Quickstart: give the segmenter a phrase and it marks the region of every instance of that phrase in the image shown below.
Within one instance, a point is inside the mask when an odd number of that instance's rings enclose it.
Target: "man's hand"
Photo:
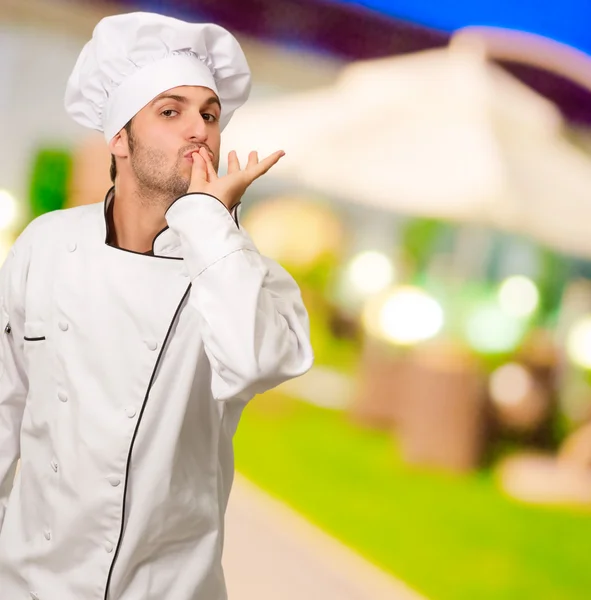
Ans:
[[[192,153],[193,164],[190,184],[187,193],[204,193],[212,195],[218,199],[230,210],[238,203],[249,185],[255,180],[264,174],[284,156],[284,151],[278,151],[259,162],[257,152],[250,152],[246,168],[242,171],[235,151],[229,152],[228,163],[228,172],[226,176],[218,177],[209,154],[203,146],[199,151]]]

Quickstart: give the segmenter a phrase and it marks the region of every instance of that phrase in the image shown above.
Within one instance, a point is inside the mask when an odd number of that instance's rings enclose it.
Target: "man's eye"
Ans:
[[[213,115],[209,113],[204,113],[202,116],[205,121],[213,123],[217,121],[217,118]]]
[[[170,118],[178,114],[178,112],[172,109],[167,109],[159,113],[163,116],[167,118]]]

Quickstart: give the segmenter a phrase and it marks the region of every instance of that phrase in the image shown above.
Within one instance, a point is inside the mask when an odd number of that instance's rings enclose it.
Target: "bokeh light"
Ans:
[[[473,310],[466,321],[465,332],[469,344],[476,350],[483,353],[499,353],[508,352],[515,349],[521,340],[525,330],[525,322],[507,314],[496,302],[482,305]]]
[[[520,275],[517,275],[506,278],[500,287],[498,297],[501,308],[508,314],[517,317],[530,317],[536,310],[539,303],[539,293],[538,289],[533,281],[527,277]]]
[[[16,200],[12,194],[6,190],[0,190],[0,230],[8,229],[12,227],[17,219],[18,211],[18,205]]]
[[[591,315],[587,315],[578,321],[574,323],[567,337],[567,350],[569,358],[577,365],[586,369],[591,369]]]
[[[339,255],[344,234],[338,217],[329,207],[314,202],[304,197],[281,196],[267,200],[256,205],[242,218],[242,223],[261,253],[285,264],[303,268],[309,267],[325,255]]]
[[[497,404],[503,406],[513,406],[522,402],[528,395],[531,391],[533,386],[533,379],[531,375],[524,366],[516,363],[507,363],[494,371],[491,376],[489,382],[489,390],[492,400]]]
[[[375,336],[398,345],[412,345],[435,337],[443,327],[444,321],[443,309],[436,300],[421,290],[410,286],[402,286],[372,299],[366,306],[364,313],[364,323],[369,332]]]
[[[393,283],[394,275],[394,268],[390,259],[382,253],[375,251],[366,251],[358,254],[351,260],[347,270],[347,275],[350,282],[358,292],[364,295],[370,295],[381,291]]]

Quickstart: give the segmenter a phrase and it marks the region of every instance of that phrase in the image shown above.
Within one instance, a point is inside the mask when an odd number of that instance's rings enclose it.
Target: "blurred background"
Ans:
[[[255,78],[252,97],[223,133],[223,149],[267,153],[282,147],[288,156],[247,192],[241,220],[263,253],[281,262],[299,282],[309,312],[316,365],[308,374],[254,400],[247,408],[236,438],[236,468],[255,496],[241,496],[227,534],[241,530],[248,541],[230,543],[230,584],[236,600],[282,598],[306,580],[308,599],[427,598],[431,600],[581,600],[590,598],[591,480],[591,38],[588,0],[545,1],[309,0],[93,0],[0,0],[0,261],[28,221],[45,212],[103,200],[109,186],[109,156],[101,134],[93,135],[68,119],[62,104],[65,82],[84,43],[101,16],[140,9],[197,21],[213,21],[234,31],[243,46]],[[260,492],[314,525],[287,562],[303,566],[285,572],[278,564],[290,543],[270,539],[268,560],[284,588],[264,594],[238,565],[261,541],[263,528],[299,533],[279,507],[275,521],[248,526]],[[370,568],[363,577],[388,577],[391,591],[372,592],[366,578],[353,596],[355,569],[348,562],[353,555]],[[330,591],[312,583],[323,564],[341,579]],[[343,545],[349,558],[318,541],[317,533]],[[267,562],[258,579],[271,577]]]

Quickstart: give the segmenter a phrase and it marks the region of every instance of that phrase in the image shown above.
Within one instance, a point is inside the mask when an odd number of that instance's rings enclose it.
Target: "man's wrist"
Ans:
[[[178,202],[188,197],[193,195],[202,196],[206,196],[214,199],[224,206],[230,213],[233,209],[228,209],[227,205],[218,197],[214,195],[207,192],[189,191],[175,199],[171,204],[165,211],[165,218],[169,210]],[[240,203],[238,203],[234,206],[236,206]]]

